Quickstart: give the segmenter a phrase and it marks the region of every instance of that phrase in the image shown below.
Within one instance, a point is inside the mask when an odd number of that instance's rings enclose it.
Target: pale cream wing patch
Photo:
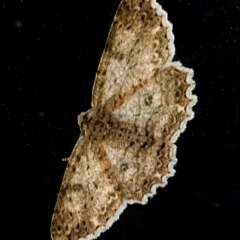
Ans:
[[[118,108],[113,111],[112,114],[118,121],[130,123],[134,124],[140,128],[144,128],[155,137],[163,139],[165,141],[170,141],[173,134],[181,128],[180,124],[190,120],[193,116],[193,112],[188,109],[193,103],[194,105],[196,101],[196,97],[190,94],[190,92],[194,86],[193,82],[191,79],[193,74],[192,70],[182,67],[180,63],[171,63],[165,68],[156,72],[153,76],[148,79],[144,85],[140,88],[125,102]]]
[[[138,85],[147,78],[151,76],[168,61],[172,59],[174,52],[173,38],[171,26],[167,19],[166,14],[160,7],[156,8],[152,1],[140,0],[123,0],[120,4],[112,24],[101,60],[99,65],[94,84],[92,100],[92,108],[99,109],[106,105],[107,111],[113,111],[106,102],[110,98],[118,96],[118,102],[127,97],[122,93],[124,93],[133,86]]]
[[[55,240],[66,240],[91,239],[100,234],[109,222],[112,222],[111,218],[115,216],[116,212],[122,204],[122,200],[121,193],[118,188],[118,184],[104,150],[99,143],[90,143],[87,139],[81,138],[78,143],[71,156],[71,161],[69,161],[58,197],[54,212],[52,219],[51,230],[52,238]]]
[[[182,67],[180,63],[171,63],[165,68],[157,72],[139,89],[125,102],[111,113],[112,117],[117,124],[108,138],[103,145],[110,161],[116,172],[115,174],[121,187],[124,199],[132,202],[136,201],[146,203],[147,201],[147,196],[154,194],[156,189],[152,189],[154,185],[164,186],[167,182],[166,179],[174,174],[173,166],[176,162],[175,151],[176,148],[174,143],[179,135],[184,129],[187,121],[193,117],[193,113],[190,108],[196,101],[196,97],[191,95],[191,91],[194,86],[191,79],[193,74],[191,70]]]
[[[107,141],[103,146],[114,169],[120,188],[122,192],[122,196],[125,201],[129,203],[133,203],[138,202],[144,204],[147,202],[149,196],[155,194],[155,189],[151,189],[155,185],[165,186],[166,182],[164,177],[169,176],[174,174],[170,171],[169,164],[172,160],[170,155],[170,151],[173,147],[173,143],[165,143],[159,139],[154,141],[148,142],[148,138],[143,136],[139,134],[140,141],[133,142],[125,148],[112,142]]]

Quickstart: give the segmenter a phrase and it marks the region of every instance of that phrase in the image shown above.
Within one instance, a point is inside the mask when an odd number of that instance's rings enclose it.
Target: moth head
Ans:
[[[84,135],[86,135],[86,131],[91,118],[92,118],[92,113],[91,109],[85,112],[80,113],[78,116],[78,124],[80,128],[81,133]]]

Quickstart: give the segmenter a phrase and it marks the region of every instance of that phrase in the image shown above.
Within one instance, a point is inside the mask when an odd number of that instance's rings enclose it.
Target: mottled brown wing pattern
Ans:
[[[103,54],[99,65],[94,84],[92,100],[92,107],[96,109],[103,107],[105,105],[108,111],[113,111],[106,102],[107,100],[115,95],[115,101],[120,101],[126,98],[125,92],[134,86],[140,84],[140,82],[151,76],[171,58],[174,52],[174,49],[172,44],[173,38],[171,31],[171,24],[166,24],[164,12],[160,15],[157,11],[158,10],[151,7],[152,1],[138,0],[123,0],[119,6],[111,27]]]
[[[193,118],[192,106],[196,103],[197,99],[191,92],[196,84],[192,81],[193,71],[183,67],[179,62],[171,62],[174,54],[172,27],[167,19],[167,15],[154,0],[122,0],[113,21],[95,79],[93,90],[92,103],[93,108],[79,115],[78,121],[81,131],[81,135],[70,156],[56,204],[51,225],[52,240],[90,240],[98,236],[109,227],[117,219],[128,203],[146,203],[149,196],[155,194],[157,186],[166,186],[168,177],[172,176],[175,171],[173,167],[177,160],[175,155],[176,151],[175,142],[181,132],[185,129],[187,121]]]
[[[88,236],[95,235],[97,228],[100,232],[101,227],[105,226],[107,222],[111,219],[122,204],[122,199],[118,184],[104,150],[100,143],[94,142],[89,142],[88,139],[81,138],[78,145],[75,148],[70,158],[58,197],[53,216],[51,230],[52,238],[56,240],[73,240],[84,239]]]
[[[180,123],[190,115],[186,110],[187,106],[194,100],[186,96],[186,92],[192,83],[186,81],[192,77],[192,72],[181,67],[180,63],[174,63],[169,65],[165,68],[156,72],[153,76],[149,78],[147,82],[139,89],[126,101],[118,108],[115,109],[111,114],[116,118],[121,121],[132,123],[134,123],[139,127],[146,128],[156,136],[160,137],[164,137],[166,141],[169,141],[172,135],[167,129],[170,129],[172,124],[178,124],[171,130],[174,132],[180,128]]]
[[[174,63],[163,69],[156,72],[146,84],[135,92],[132,96],[117,109],[112,112],[112,117],[111,121],[112,131],[106,139],[103,145],[113,168],[115,169],[117,178],[122,190],[124,200],[132,200],[144,203],[146,202],[145,194],[151,194],[153,185],[157,184],[163,187],[166,183],[166,177],[173,175],[174,171],[171,167],[176,163],[174,142],[185,126],[185,121],[191,119],[192,115],[186,111],[187,106],[194,100],[187,97],[186,93],[191,84],[192,71],[188,71],[182,67],[179,63]]]

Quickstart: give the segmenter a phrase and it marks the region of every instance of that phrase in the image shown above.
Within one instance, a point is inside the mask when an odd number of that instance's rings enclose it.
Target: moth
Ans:
[[[180,133],[184,131],[187,123],[194,116],[192,108],[197,103],[197,97],[191,93],[196,83],[192,80],[193,70],[183,67],[180,62],[172,62],[175,50],[171,23],[167,19],[167,14],[155,0],[122,0],[114,17],[96,75],[92,95],[92,109],[82,113],[78,117],[81,134],[69,158],[54,211],[51,224],[51,235],[53,240],[89,240],[97,237],[117,220],[128,204],[138,203],[146,204],[149,197],[154,195],[158,186],[164,187],[167,183],[167,179],[175,174],[173,167],[176,163],[176,147],[175,143]]]

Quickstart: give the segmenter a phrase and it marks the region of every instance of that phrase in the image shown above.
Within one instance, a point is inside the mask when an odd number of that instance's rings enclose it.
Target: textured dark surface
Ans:
[[[48,1],[22,1],[1,4],[1,40],[1,85],[0,89],[1,103],[1,124],[2,154],[0,182],[1,190],[1,239],[50,239],[50,221],[66,164],[60,161],[62,157],[68,157],[79,135],[79,128],[77,124],[77,114],[90,108],[92,85],[113,16],[120,1],[87,1],[82,3],[71,1],[53,4]],[[146,206],[135,205],[129,206],[116,223],[105,233],[100,236],[98,240],[111,239],[158,239],[166,237],[192,239],[196,236],[215,239],[239,239],[240,215],[240,194],[237,180],[240,172],[240,152],[239,148],[240,136],[239,108],[240,100],[240,44],[238,40],[240,32],[240,2],[236,0],[188,1],[167,0],[159,2],[167,13],[172,24],[175,38],[176,54],[174,60],[179,60],[186,66],[194,69],[198,102],[195,108],[195,119],[188,123],[187,129],[178,140],[176,175],[170,179],[167,187],[159,190]]]

